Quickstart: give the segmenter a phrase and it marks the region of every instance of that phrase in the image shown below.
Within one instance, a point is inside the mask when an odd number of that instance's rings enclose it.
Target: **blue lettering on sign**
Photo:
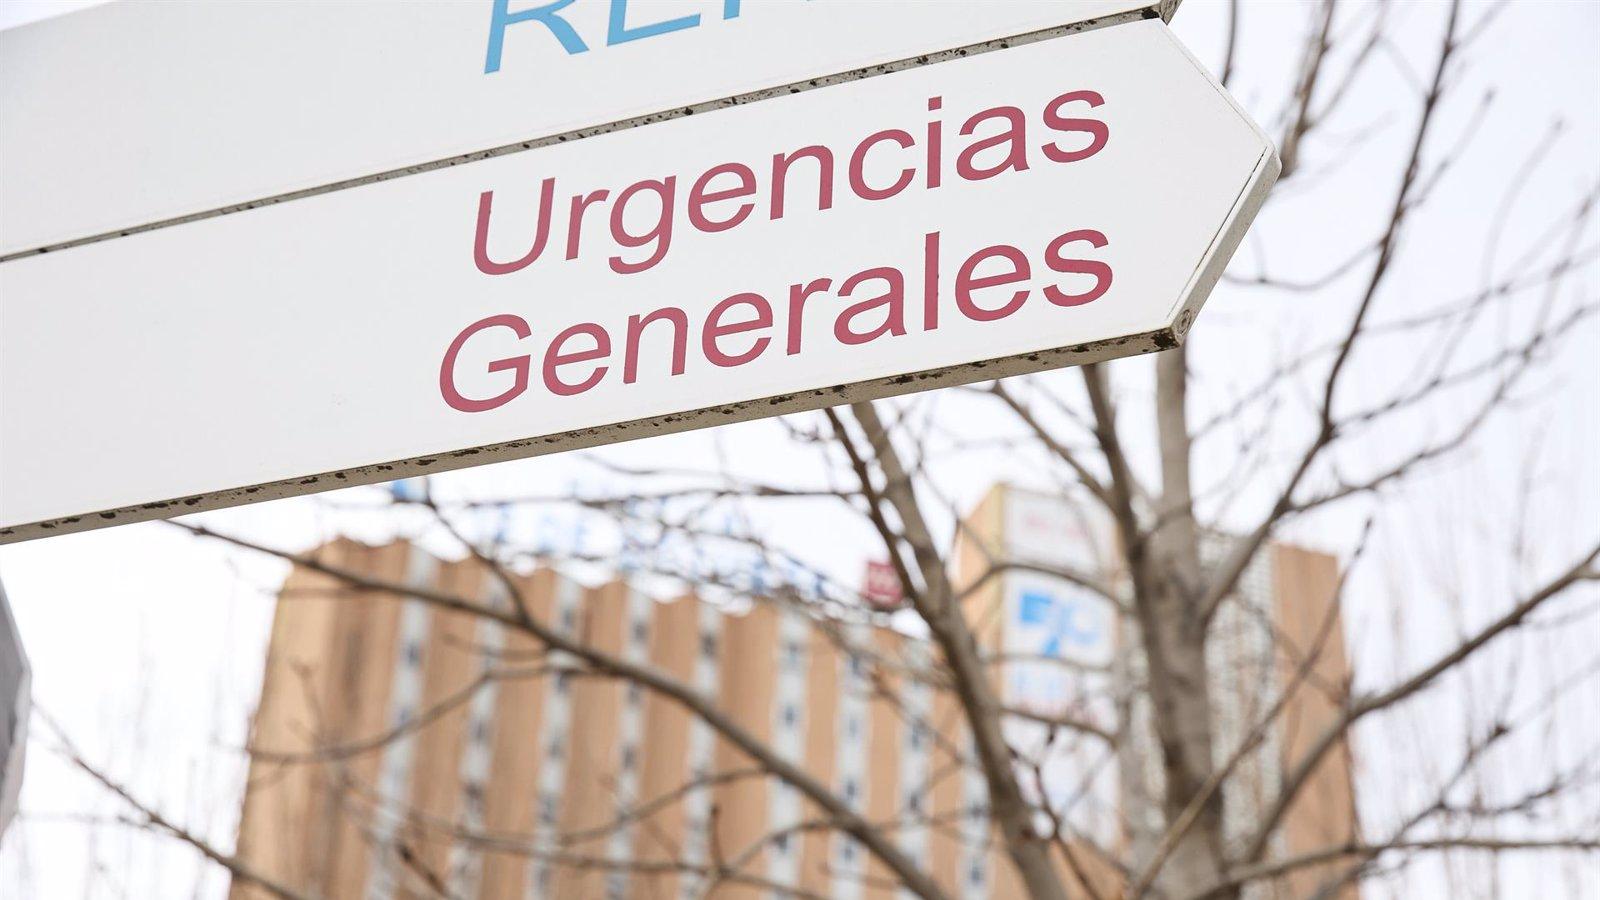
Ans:
[[[561,13],[578,0],[552,0],[514,11],[510,9],[511,0],[493,0],[484,73],[489,74],[501,70],[505,33],[508,26],[524,22],[539,22],[554,36],[564,51],[571,56],[591,49],[575,28]],[[609,0],[610,5],[605,44],[610,46],[696,27],[701,23],[701,16],[697,13],[654,22],[628,24],[630,0]],[[740,18],[743,0],[722,0],[722,20]]]
[[[1046,630],[1045,640],[1039,651],[1041,655],[1054,658],[1063,656],[1063,643],[1087,648],[1097,643],[1100,637],[1100,626],[1090,611],[1087,624],[1081,621],[1082,606],[1069,599],[1059,601],[1048,593],[1038,590],[1026,590],[1021,594],[1018,618],[1021,624],[1040,626]]]
[[[1023,624],[1040,625],[1045,623],[1050,609],[1053,604],[1053,599],[1047,594],[1034,591],[1023,592],[1021,599],[1020,620]]]
[[[670,32],[695,27],[700,24],[700,15],[696,14],[629,28],[626,23],[628,0],[612,0],[608,25],[607,44],[613,45]]]
[[[576,31],[566,20],[558,15],[561,10],[573,4],[577,0],[557,0],[513,13],[509,11],[509,0],[494,0],[485,68],[485,75],[500,70],[505,30],[509,25],[532,20],[544,24],[557,39],[568,54],[584,53],[588,48]]]

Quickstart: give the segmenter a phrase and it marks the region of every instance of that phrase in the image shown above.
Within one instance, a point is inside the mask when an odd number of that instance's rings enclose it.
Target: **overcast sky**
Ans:
[[[225,843],[231,841],[246,716],[255,699],[280,565],[203,543],[163,523],[148,523],[0,547],[0,566],[35,672],[35,699],[89,755],[167,811]],[[1472,85],[1496,84],[1495,127],[1455,177],[1498,185],[1558,116],[1566,131],[1518,207],[1505,214],[1515,223],[1545,222],[1596,176],[1600,150],[1600,3],[1530,1],[1511,5],[1490,40],[1472,50]],[[10,897],[223,896],[226,880],[187,851],[113,825],[86,829],[81,815],[112,815],[117,808],[53,758],[36,722],[21,820],[0,848],[0,894]],[[1600,481],[1590,460],[1600,457],[1600,379],[1594,376],[1600,338],[1590,326],[1546,379],[1546,397],[1459,467],[1432,476],[1455,503],[1411,511],[1413,527],[1426,532],[1450,517],[1492,518],[1499,508],[1495,492],[1532,459],[1558,489],[1547,498],[1552,519],[1596,524]],[[1352,247],[1371,235],[1347,227],[1392,189],[1396,174],[1380,143],[1348,160],[1310,160],[1310,165],[1344,164],[1343,182],[1372,186],[1281,205],[1257,224],[1258,233],[1296,235],[1266,248],[1275,270],[1288,271],[1328,243]],[[1193,331],[1197,360],[1228,377],[1258,370],[1277,344],[1301,343],[1331,322],[1314,308],[1262,310],[1257,296],[1223,285]],[[1459,205],[1431,211],[1426,245],[1406,247],[1411,260],[1392,293],[1424,301],[1460,295],[1440,291],[1474,285],[1494,203],[1460,191]],[[307,548],[342,528],[376,540],[390,526],[371,517],[332,510],[330,504],[382,498],[376,488],[263,504],[196,517],[210,527],[287,548]],[[611,448],[609,459],[694,467],[717,457],[760,460],[766,471],[804,471],[814,463],[771,423],[752,423]],[[1244,67],[1234,93],[1271,133],[1282,83],[1303,38],[1306,15],[1296,4],[1251,4],[1240,36]],[[1437,5],[1397,4],[1401,46],[1378,79],[1357,83],[1341,127],[1355,128],[1393,106],[1402,67],[1427,70],[1441,17]],[[575,455],[496,465],[438,478],[442,491],[483,495],[542,491],[615,480]],[[835,528],[821,509],[766,523],[809,557],[835,561],[839,572],[856,571],[867,543],[859,532]],[[1221,56],[1224,6],[1207,0],[1186,0],[1173,24],[1176,32],[1207,65]],[[938,473],[959,500],[968,504],[1001,476],[1028,483],[1031,473],[970,464]],[[0,29],[79,5],[46,0],[0,2]],[[1297,540],[1343,552],[1349,532],[1336,518],[1294,533]],[[1449,639],[1444,621],[1412,620],[1420,642]],[[1386,673],[1386,664],[1366,658],[1360,639],[1352,644],[1359,670]],[[1546,534],[1551,561],[1571,536],[1553,528]],[[1374,626],[1356,609],[1346,625],[1358,636]],[[1255,266],[1254,247],[1245,248],[1235,265]],[[540,522],[526,517],[514,528],[532,534]],[[1482,504],[1463,501],[1488,483]],[[105,870],[86,865],[92,851]]]

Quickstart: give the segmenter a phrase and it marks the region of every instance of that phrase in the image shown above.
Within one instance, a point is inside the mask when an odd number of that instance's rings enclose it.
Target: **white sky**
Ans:
[[[166,524],[148,523],[0,548],[0,568],[34,667],[36,699],[92,758],[165,810],[225,844],[231,842],[246,716],[255,698],[279,565],[196,541]],[[1496,84],[1494,128],[1452,178],[1497,186],[1489,196],[1455,188],[1431,211],[1387,302],[1419,309],[1473,289],[1506,170],[1526,157],[1553,118],[1565,117],[1567,131],[1510,217],[1510,233],[1543,223],[1596,177],[1600,150],[1600,3],[1527,1],[1511,5],[1489,41],[1474,47],[1468,85]],[[1547,380],[1547,396],[1456,467],[1434,475],[1442,502],[1417,504],[1395,528],[1393,557],[1385,564],[1413,584],[1452,570],[1446,553],[1428,559],[1429,541],[1446,541],[1445,522],[1471,536],[1491,535],[1537,435],[1541,480],[1559,487],[1538,501],[1551,524],[1541,535],[1546,564],[1600,531],[1600,479],[1590,459],[1600,458],[1600,379],[1594,378],[1600,335],[1590,326]],[[185,850],[114,825],[86,829],[81,815],[109,816],[118,809],[51,757],[46,740],[31,745],[24,817],[0,847],[0,893],[8,897],[223,896],[225,879]],[[1328,259],[1327,246],[1353,247],[1371,236],[1371,227],[1350,227],[1391,194],[1397,175],[1386,147],[1404,136],[1404,120],[1347,160],[1310,159],[1309,167],[1340,163],[1339,190],[1314,192],[1274,208],[1257,224],[1274,272],[1296,272],[1296,261]],[[1319,314],[1314,296],[1288,302],[1224,285],[1215,293],[1193,335],[1197,363],[1213,378],[1245,382],[1271,355],[1338,321]],[[1306,12],[1295,3],[1246,3],[1237,97],[1272,134],[1282,85],[1303,37]],[[612,448],[609,458],[646,464],[700,466],[716,455],[761,462],[755,471],[808,471],[815,457],[796,449],[771,423],[752,423]],[[197,516],[212,527],[292,549],[311,546],[342,524],[375,538],[385,526],[327,509],[327,502],[382,496],[358,490]],[[608,479],[575,455],[499,465],[438,478],[443,489],[486,495],[550,490]],[[824,508],[797,508],[767,524],[810,558],[840,560],[839,572],[855,571],[868,541],[854,528],[837,527]],[[1393,60],[1376,66],[1379,76],[1357,84],[1335,128],[1353,131],[1395,108],[1393,93],[1403,89]],[[1400,56],[1420,73],[1429,67],[1442,6],[1396,3]],[[1223,3],[1187,0],[1174,21],[1175,31],[1208,66],[1221,58]],[[1348,622],[1358,666],[1372,681],[1393,669],[1376,633],[1388,625],[1357,603]],[[1028,483],[1032,473],[971,464],[941,469],[940,482],[965,504],[1002,475]],[[1325,517],[1294,536],[1311,544],[1347,551],[1354,513]],[[1447,641],[1455,627],[1443,611],[1419,608],[1408,625],[1419,648]],[[0,4],[0,29],[83,3],[11,0]],[[1357,393],[1380,390],[1388,369],[1378,365]],[[1452,134],[1465,118],[1458,109],[1440,122]],[[1235,264],[1253,272],[1252,243]],[[976,434],[996,419],[964,418]],[[522,520],[516,528],[531,533],[539,523]]]

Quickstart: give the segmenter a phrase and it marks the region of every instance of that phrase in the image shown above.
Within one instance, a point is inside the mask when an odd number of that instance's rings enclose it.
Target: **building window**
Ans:
[[[717,644],[716,637],[712,634],[708,632],[701,633],[700,644],[700,651],[703,658],[710,660],[715,658],[717,651]]]
[[[798,718],[798,711],[795,705],[791,703],[786,703],[783,708],[781,717],[783,726],[792,729],[796,727]]]
[[[631,771],[634,767],[636,763],[637,752],[634,745],[629,744],[622,747],[621,758],[621,766],[624,771]]]
[[[646,620],[641,618],[633,621],[631,635],[633,641],[637,644],[642,644],[646,642],[648,634],[648,624]]]
[[[403,648],[403,658],[406,665],[412,667],[417,667],[421,665],[423,649],[419,641],[407,641]]]

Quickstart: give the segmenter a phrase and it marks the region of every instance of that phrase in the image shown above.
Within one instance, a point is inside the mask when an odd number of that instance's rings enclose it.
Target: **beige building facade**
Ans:
[[[281,592],[252,740],[254,751],[238,839],[238,857],[267,876],[319,897],[427,896],[430,884],[469,898],[586,897],[672,898],[698,896],[702,868],[714,858],[740,859],[748,880],[725,880],[714,897],[770,896],[764,885],[792,885],[815,895],[872,900],[898,896],[891,881],[853,840],[802,825],[817,813],[796,791],[754,770],[751,760],[673,702],[624,682],[586,674],[524,636],[461,613],[347,585],[327,576],[296,568]],[[589,588],[544,568],[517,582],[533,615],[605,652],[656,667],[714,697],[740,725],[837,790],[871,820],[906,819],[896,838],[957,895],[960,879],[985,878],[999,862],[987,834],[976,830],[969,850],[955,828],[942,827],[982,795],[955,759],[962,740],[949,697],[896,675],[922,646],[889,629],[854,624],[843,635],[766,602],[735,613],[690,597],[658,602],[617,581]],[[441,562],[406,542],[372,547],[341,539],[318,549],[317,559],[372,578],[494,603],[507,601],[472,562]],[[235,897],[265,896],[236,882]],[[633,860],[632,869],[608,868],[606,860]]]
[[[347,898],[434,896],[512,900],[531,898],[674,898],[699,896],[717,861],[739,873],[716,884],[715,898],[778,896],[782,886],[844,900],[898,897],[892,878],[850,838],[805,824],[817,816],[811,804],[674,702],[629,683],[592,674],[526,636],[481,618],[296,568],[282,586],[252,738],[253,757],[239,829],[238,857],[258,872],[312,896]],[[772,746],[874,821],[894,822],[893,838],[956,898],[1018,897],[1021,886],[981,815],[986,791],[974,768],[960,764],[968,741],[952,696],[908,675],[931,662],[927,645],[887,627],[815,621],[768,601],[737,610],[686,596],[661,602],[619,580],[588,587],[547,568],[514,579],[532,616],[609,654],[652,666],[712,697],[740,726]],[[1115,729],[1116,618],[1046,580],[983,576],[990,566],[1067,535],[1018,537],[1018,529],[1051,530],[1048,499],[1000,486],[977,507],[957,551],[958,579],[975,586],[965,603],[1009,704],[1083,716]],[[316,550],[318,560],[371,579],[509,608],[506,588],[473,561],[442,561],[403,541],[375,547],[340,538]],[[1082,741],[1045,759],[1046,780],[1069,786],[1102,771],[1073,818],[1089,839],[1114,852],[1127,850],[1140,792],[1120,783],[1151,760],[1103,760],[1104,744]],[[1285,852],[1323,844],[1355,827],[1348,752],[1318,778],[1285,827]],[[1289,632],[1305,628],[1304,597],[1329,598],[1338,574],[1332,557],[1276,547],[1268,599]],[[1275,752],[1292,755],[1333,707],[1309,694],[1296,709],[1297,730],[1276,740]],[[1117,883],[1087,852],[1079,862],[1108,890]],[[1023,749],[1039,737],[1023,722],[1010,736]],[[1324,675],[1336,682],[1345,674],[1342,645]],[[236,881],[234,898],[266,896]]]

